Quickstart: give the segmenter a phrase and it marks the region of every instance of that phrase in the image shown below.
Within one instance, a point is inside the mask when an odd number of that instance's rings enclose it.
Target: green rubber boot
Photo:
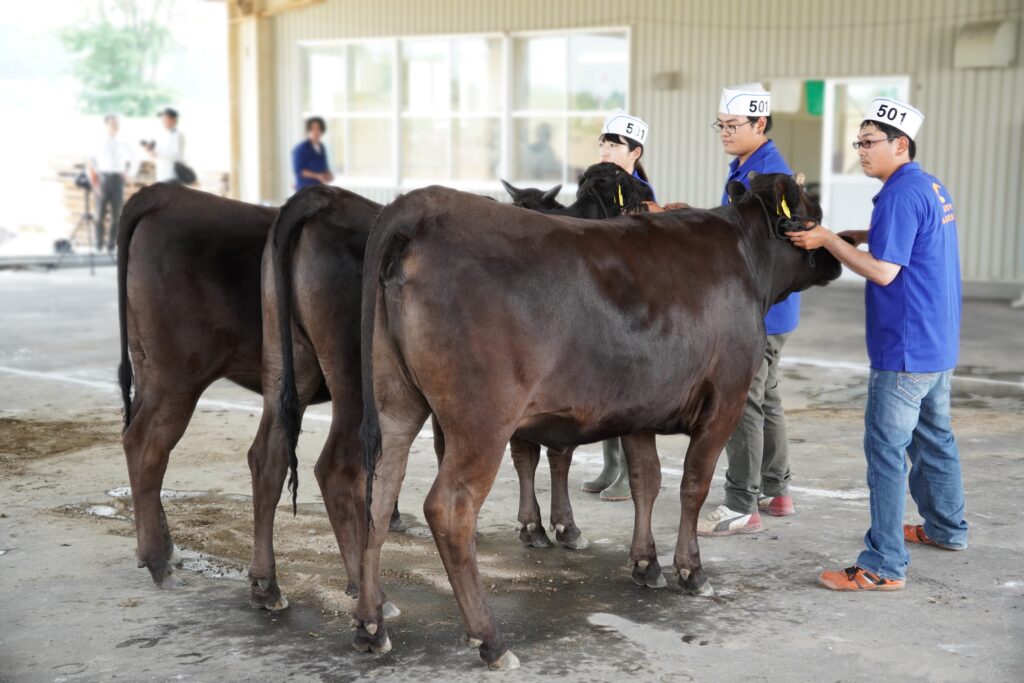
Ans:
[[[612,457],[616,463],[617,471],[617,476],[599,495],[600,500],[606,502],[629,500],[631,496],[628,473],[623,450],[620,439],[616,439],[604,442],[607,449],[607,444],[611,444]]]
[[[603,455],[603,469],[596,479],[582,484],[582,490],[591,493],[599,493],[609,486],[618,479],[621,470],[622,454],[619,438],[602,441]]]

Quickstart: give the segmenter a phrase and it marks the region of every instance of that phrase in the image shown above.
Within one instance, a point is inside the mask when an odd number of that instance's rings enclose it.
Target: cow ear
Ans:
[[[731,203],[735,203],[747,192],[747,188],[740,181],[730,181],[727,186],[727,194]]]
[[[519,198],[521,191],[503,179],[500,181],[507,192],[514,200]]]
[[[560,192],[562,188],[561,183],[547,191],[543,194],[541,199],[544,204],[555,204],[557,200],[557,196]]]
[[[794,178],[790,176],[780,174],[777,178],[774,184],[774,190],[776,210],[776,215],[784,217],[788,219],[797,211],[800,204],[800,197],[801,191]]]

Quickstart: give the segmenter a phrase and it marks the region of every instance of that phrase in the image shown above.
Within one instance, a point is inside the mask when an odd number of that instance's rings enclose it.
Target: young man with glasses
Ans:
[[[968,525],[964,517],[964,496],[959,455],[950,420],[950,379],[958,358],[961,311],[961,292],[956,215],[950,194],[939,180],[923,171],[915,161],[915,137],[925,117],[914,107],[884,97],[871,102],[854,145],[865,173],[884,182],[874,201],[869,230],[835,234],[820,225],[808,231],[787,233],[794,244],[809,250],[823,246],[852,270],[865,278],[866,339],[870,364],[864,443],[870,499],[871,526],[864,538],[866,548],[851,568],[823,571],[818,581],[828,589],[844,591],[899,590],[905,586],[909,557],[905,543],[923,544],[948,550],[966,549]],[[906,457],[910,456],[909,490],[924,521],[923,525],[903,524],[908,475]],[[844,236],[870,248],[864,252],[842,240]]]
[[[785,420],[778,383],[778,368],[781,350],[799,322],[800,294],[795,292],[785,300],[771,307],[765,318],[767,341],[762,364],[753,380],[741,420],[725,449],[728,459],[724,503],[698,520],[697,533],[702,536],[719,536],[754,533],[761,530],[760,512],[777,516],[791,515],[795,511],[788,487],[790,473]],[[712,126],[718,132],[725,151],[736,158],[730,162],[726,186],[732,181],[739,181],[749,188],[751,173],[793,173],[767,134],[771,128],[771,95],[759,83],[728,87],[722,93],[717,120]],[[728,192],[723,192],[722,205],[729,204]]]

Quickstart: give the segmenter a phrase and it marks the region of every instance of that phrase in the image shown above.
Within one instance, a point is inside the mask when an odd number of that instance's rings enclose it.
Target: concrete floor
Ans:
[[[601,467],[598,446],[579,448],[570,477],[577,521],[593,544],[587,551],[520,548],[513,529],[517,494],[514,471],[507,459],[480,517],[479,555],[492,609],[523,666],[506,680],[809,681],[1024,681],[1024,532],[1020,525],[1024,468],[1024,313],[997,302],[970,301],[965,306],[962,356],[953,391],[954,424],[961,447],[971,533],[969,550],[958,554],[914,546],[907,588],[898,594],[836,595],[814,584],[821,567],[847,566],[856,556],[869,520],[861,440],[865,369],[861,289],[842,285],[805,294],[803,323],[786,348],[783,387],[788,413],[797,515],[765,519],[765,531],[753,536],[701,540],[702,556],[718,595],[710,600],[688,597],[672,586],[657,592],[633,586],[625,564],[632,523],[631,503],[602,503],[577,489]],[[135,564],[130,506],[116,489],[128,483],[118,439],[120,402],[113,380],[118,354],[114,270],[102,267],[93,278],[86,271],[0,272],[0,599],[0,681],[185,680],[479,680],[487,676],[474,651],[461,643],[462,624],[419,508],[436,468],[428,438],[417,440],[401,499],[409,533],[392,534],[384,550],[385,588],[404,613],[387,624],[395,649],[383,658],[352,652],[339,562],[310,470],[326,434],[328,412],[320,406],[307,415],[300,450],[302,484],[298,517],[280,511],[276,539],[281,585],[293,604],[283,613],[254,612],[247,606],[248,480],[245,453],[258,421],[259,398],[224,382],[211,388],[171,461],[164,488],[181,492],[166,503],[173,534],[190,554],[185,589],[161,592]],[[687,437],[659,438],[665,488],[655,508],[654,533],[666,567],[674,545],[679,509],[678,488]],[[721,503],[724,458],[706,505]],[[548,478],[543,471],[538,480],[542,509],[547,506]]]

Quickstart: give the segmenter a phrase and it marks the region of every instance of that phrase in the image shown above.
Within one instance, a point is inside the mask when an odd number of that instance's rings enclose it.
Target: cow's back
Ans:
[[[596,221],[544,216],[441,188],[428,188],[394,209],[390,239],[406,242],[399,260],[382,266],[389,324],[413,375],[452,385],[428,388],[431,395],[444,396],[458,382],[481,382],[481,394],[508,386],[524,387],[530,396],[527,415],[564,414],[564,420],[595,419],[610,430],[628,415],[647,414],[652,429],[668,429],[709,373],[731,364],[738,370],[725,370],[725,381],[741,381],[755,358],[724,358],[721,348],[753,348],[761,334],[758,305],[736,234],[720,214],[700,211]],[[610,407],[609,415],[583,417],[587,411]]]
[[[179,186],[159,184],[137,193],[125,208],[125,215],[133,216],[132,202],[145,203],[148,209],[139,218],[129,239],[126,281],[129,342],[140,383],[148,372],[180,373],[189,379],[227,377],[254,391],[260,391],[261,312],[260,293],[260,267],[262,250],[277,210],[234,201]]]

